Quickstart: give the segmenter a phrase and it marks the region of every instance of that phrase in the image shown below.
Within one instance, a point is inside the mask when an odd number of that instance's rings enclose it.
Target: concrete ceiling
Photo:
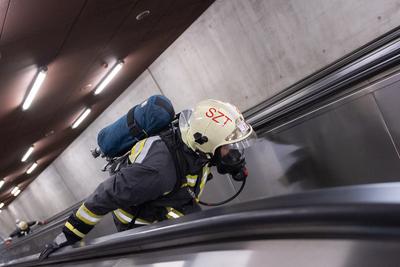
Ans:
[[[18,185],[22,191],[31,182],[99,115],[198,17],[214,0],[71,0],[65,1],[43,0],[0,0],[0,179],[5,179],[5,184],[0,190],[0,202],[8,204],[16,198],[10,194],[13,187]],[[31,106],[27,111],[22,111],[22,104],[38,70],[41,66],[47,66],[48,70],[47,77]],[[93,95],[95,87],[118,59],[123,59],[125,64],[122,70],[100,95]],[[70,127],[85,107],[90,107],[92,111],[87,119],[75,130]],[[32,144],[36,148],[27,162],[21,162],[21,158]],[[30,176],[25,172],[35,160],[39,165]],[[138,21],[137,16],[147,9],[151,14]]]

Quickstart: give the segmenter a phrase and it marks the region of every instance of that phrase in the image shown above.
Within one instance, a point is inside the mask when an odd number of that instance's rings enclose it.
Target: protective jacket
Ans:
[[[32,226],[42,224],[38,221],[30,221],[32,222],[27,222],[27,228],[23,230],[17,227],[17,229],[12,232],[12,233],[8,236],[12,238],[16,236],[17,237],[22,237],[27,235],[31,232],[31,228],[30,227]]]
[[[198,199],[210,174],[207,160],[201,158],[181,141],[179,132],[170,131],[162,136],[155,136],[144,139],[135,144],[119,171],[100,184],[97,188],[84,202],[77,211],[72,214],[65,224],[63,231],[68,240],[75,242],[84,237],[100,220],[107,212],[113,212],[114,220],[119,231],[167,219],[178,218],[183,215],[199,210]]]

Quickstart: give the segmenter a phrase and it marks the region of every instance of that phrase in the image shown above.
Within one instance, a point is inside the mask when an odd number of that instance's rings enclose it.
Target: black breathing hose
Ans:
[[[225,204],[236,198],[242,191],[245,185],[246,181],[247,178],[244,178],[242,182],[242,184],[238,191],[231,197],[226,200],[222,201],[223,202],[212,203],[208,203],[200,201],[198,202],[202,205],[207,206],[217,206]]]

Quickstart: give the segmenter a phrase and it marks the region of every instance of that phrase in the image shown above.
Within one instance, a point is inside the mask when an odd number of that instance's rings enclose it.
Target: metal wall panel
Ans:
[[[296,175],[292,175],[292,173],[303,174],[302,177],[307,171],[307,166],[303,159],[305,154],[303,150],[300,146],[288,144],[275,143],[263,137],[258,140],[256,144],[246,150],[246,159],[249,175],[247,179],[247,183],[243,191],[238,198],[241,201],[253,200],[259,198],[291,193],[301,191],[316,187],[308,182],[310,180],[298,179]],[[234,182],[237,191],[242,183]]]
[[[395,83],[374,92],[375,97],[379,108],[382,113],[384,119],[388,128],[390,134],[396,146],[398,153],[400,146],[400,118],[399,120],[400,112],[400,82]]]
[[[358,92],[289,123],[268,134],[263,135],[254,146],[246,150],[246,160],[250,175],[243,191],[237,198],[228,205],[241,201],[246,201],[268,196],[280,195],[322,187],[392,181],[399,180],[400,168],[398,154],[394,146],[393,139],[400,145],[400,126],[397,117],[400,112],[400,91],[396,88],[400,86],[399,75],[396,74],[367,86]],[[210,194],[205,194],[205,199],[222,200],[229,197],[227,183],[228,179],[217,174],[214,180],[218,181],[219,188],[214,188],[216,184],[209,183],[208,187]],[[241,184],[230,180],[237,191]],[[374,93],[379,105],[375,102]]]
[[[369,94],[342,105],[338,104],[336,108],[328,111],[322,111],[317,116],[313,115],[307,120],[290,128],[273,134],[273,139],[284,143],[297,145],[306,151],[308,164],[312,166],[314,170],[313,175],[302,177],[301,173],[297,174],[299,179],[307,179],[320,186],[334,186],[392,181],[399,180],[400,169],[399,158],[388,133],[382,116],[372,95]]]
[[[288,239],[286,240],[271,240],[251,241],[211,244],[207,244],[200,246],[174,248],[161,251],[153,251],[149,253],[142,253],[111,259],[98,260],[57,264],[53,266],[74,267],[95,267],[102,266],[125,267],[197,267],[210,266],[251,267],[255,266],[308,267],[322,266],[327,267],[338,267],[361,266],[365,267],[382,266],[392,267],[397,266],[400,259],[398,251],[399,243],[394,241],[348,239],[344,240],[334,239]]]

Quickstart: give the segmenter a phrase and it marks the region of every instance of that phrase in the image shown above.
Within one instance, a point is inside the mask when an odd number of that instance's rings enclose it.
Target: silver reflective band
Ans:
[[[135,163],[142,163],[142,162],[147,155],[148,151],[149,151],[151,146],[154,141],[160,140],[162,139],[158,136],[155,136],[147,138],[147,140],[143,148],[140,152],[139,156],[136,158]]]
[[[129,217],[124,214],[120,211],[119,210],[115,210],[114,213],[115,213],[117,217],[121,219],[127,223],[130,223],[132,220],[133,219]]]
[[[101,218],[97,218],[92,216],[86,212],[82,206],[81,206],[77,212],[78,217],[81,216],[88,221],[93,223],[96,224],[100,219]]]
[[[174,218],[179,218],[180,216],[180,215],[172,211],[169,211],[168,214],[169,215]]]
[[[189,185],[193,187],[194,186],[195,186],[197,180],[197,176],[195,176],[187,175],[186,178]]]
[[[135,221],[135,224],[142,225],[146,225],[150,224],[150,223],[143,220],[139,218],[138,217]]]

